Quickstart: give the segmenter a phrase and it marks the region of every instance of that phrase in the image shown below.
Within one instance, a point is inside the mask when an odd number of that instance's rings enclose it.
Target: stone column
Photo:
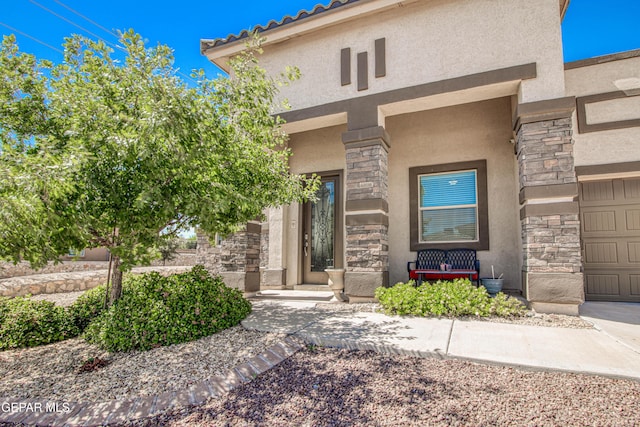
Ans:
[[[205,266],[211,273],[220,275],[227,286],[239,289],[245,293],[257,292],[260,288],[259,266],[260,260],[261,225],[254,221],[247,223],[244,229],[222,240],[219,246],[212,247],[209,243],[207,236],[198,234],[197,263]]]
[[[207,235],[197,230],[196,262],[195,264],[204,266],[211,274],[216,275],[220,273],[220,246],[213,245],[211,244]]]
[[[345,292],[350,302],[367,301],[373,300],[375,289],[380,286],[387,286],[389,265],[388,252],[388,163],[389,137],[383,127],[376,126],[370,128],[345,132],[342,139],[345,146],[347,171],[346,172],[346,245]]]
[[[572,116],[575,105],[575,98],[563,98],[558,100],[521,104],[518,108],[518,119],[516,125],[517,145],[516,145],[519,168],[523,261],[523,285],[526,297],[536,311],[561,313],[578,315],[578,306],[584,301],[584,290],[581,259],[579,206],[577,200],[578,188],[574,166]]]

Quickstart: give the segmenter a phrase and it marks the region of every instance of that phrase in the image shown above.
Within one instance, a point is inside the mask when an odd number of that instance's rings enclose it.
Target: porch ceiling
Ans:
[[[378,106],[380,114],[384,117],[435,109],[457,105],[516,95],[519,89],[520,81],[509,81],[483,86],[475,87],[459,91],[443,93],[419,98],[404,100],[397,102]]]
[[[288,134],[299,133],[312,130],[335,126],[337,125],[346,124],[348,120],[348,116],[346,112],[340,112],[342,113],[333,114],[285,123],[282,128]]]

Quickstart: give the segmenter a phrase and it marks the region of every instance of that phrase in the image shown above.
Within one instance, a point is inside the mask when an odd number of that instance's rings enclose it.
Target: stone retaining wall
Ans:
[[[74,272],[34,275],[17,277],[0,280],[0,296],[11,297],[23,296],[29,294],[33,295],[80,291],[90,289],[105,283],[108,275],[108,270],[96,270],[94,271]],[[132,270],[132,274],[140,274],[152,271],[157,271],[163,275],[169,275],[184,272],[190,270],[191,266],[181,266],[177,267],[139,267]]]
[[[37,270],[31,269],[29,262],[21,262],[15,265],[10,262],[0,262],[0,279],[35,275],[92,271],[108,269],[108,261],[87,261],[80,260],[76,261],[64,261],[57,264],[50,262],[42,268]],[[192,266],[196,265],[196,249],[191,250],[179,250],[174,259],[166,262],[165,266]],[[151,263],[151,266],[163,266],[163,260],[156,260]]]
[[[21,262],[15,265],[10,262],[0,262],[0,279],[33,275],[88,271],[103,270],[108,269],[108,261],[64,261],[57,264],[50,262],[42,268],[37,270],[32,269],[28,262]]]

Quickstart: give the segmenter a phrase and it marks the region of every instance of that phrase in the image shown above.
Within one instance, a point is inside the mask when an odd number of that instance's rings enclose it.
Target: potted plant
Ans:
[[[491,266],[492,274],[492,278],[480,278],[482,284],[488,292],[490,296],[494,296],[502,290],[503,286],[503,277],[502,279],[503,274],[500,274],[498,278],[495,277],[494,265]]]

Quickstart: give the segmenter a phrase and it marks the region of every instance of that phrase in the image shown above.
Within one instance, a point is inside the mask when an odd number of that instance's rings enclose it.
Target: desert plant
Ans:
[[[433,284],[426,283],[416,288],[414,281],[406,283],[400,283],[390,288],[377,288],[375,294],[386,313],[392,314],[422,316],[472,316],[487,317],[492,315],[505,317],[522,315],[526,309],[520,302],[501,293],[495,298],[491,298],[484,287],[474,287],[468,279],[456,279],[452,281],[439,281]]]
[[[110,351],[147,350],[156,347],[191,341],[209,335],[237,324],[251,312],[251,305],[238,290],[227,287],[220,277],[213,277],[201,266],[196,266],[190,272],[164,277],[155,272],[126,278],[122,298],[92,321],[86,329],[84,335],[86,340]]]

